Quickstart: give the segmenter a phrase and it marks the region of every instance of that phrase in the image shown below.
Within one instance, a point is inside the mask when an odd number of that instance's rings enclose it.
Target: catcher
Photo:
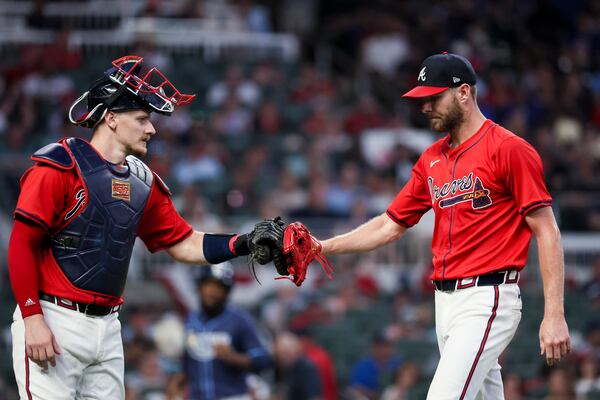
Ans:
[[[142,57],[126,56],[112,62],[112,66],[70,107],[69,118],[73,124],[94,130],[89,141],[71,137],[43,147],[31,156],[35,163],[23,176],[8,253],[11,284],[17,303],[12,325],[13,365],[20,398],[56,400],[87,399],[121,400],[125,398],[123,349],[118,316],[134,241],[138,236],[152,253],[162,249],[179,262],[198,264],[217,264],[245,254],[263,264],[271,260],[271,252],[261,243],[278,242],[284,235],[283,226],[274,220],[259,222],[251,233],[238,235],[203,233],[195,230],[175,211],[167,185],[138,158],[146,155],[148,142],[156,133],[150,119],[151,112],[169,116],[177,106],[189,103],[195,96],[180,93],[158,69],[151,68],[142,74]],[[75,109],[87,105],[85,114],[74,118]]]

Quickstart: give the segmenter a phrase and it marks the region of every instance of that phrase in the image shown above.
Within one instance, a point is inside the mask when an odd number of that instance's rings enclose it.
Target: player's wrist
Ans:
[[[38,330],[41,325],[39,324],[46,324],[43,314],[34,314],[23,318],[24,325],[26,330],[27,331],[31,332],[32,331]]]
[[[43,318],[43,311],[40,306],[38,301],[38,304],[33,305],[26,308],[25,307],[21,307],[21,315],[24,321],[28,319],[32,320],[40,318]],[[32,318],[32,317],[36,317],[37,318]]]
[[[329,255],[333,253],[333,243],[332,239],[329,239],[325,240],[319,241],[319,243],[321,246],[321,253],[326,256],[327,255]]]
[[[218,234],[204,234],[202,246],[203,246],[204,259],[211,264],[218,264],[229,260],[239,256],[247,255],[251,252],[248,247],[248,235]]]
[[[244,256],[250,254],[250,249],[248,243],[249,234],[240,234],[232,236],[229,243],[229,247],[236,256]]]
[[[564,318],[565,314],[564,312],[564,308],[562,308],[558,309],[546,310],[544,313],[544,319],[560,318]]]
[[[224,362],[239,368],[244,368],[244,369],[249,367],[251,361],[249,357],[244,354],[235,352],[236,351],[232,351],[221,355],[221,360]]]
[[[23,319],[25,322],[29,322],[38,320],[42,320],[44,319],[43,314],[39,313],[38,313],[23,317]]]
[[[560,296],[556,296],[545,300],[544,309],[544,318],[549,318],[564,317],[565,312],[564,311],[564,302]]]

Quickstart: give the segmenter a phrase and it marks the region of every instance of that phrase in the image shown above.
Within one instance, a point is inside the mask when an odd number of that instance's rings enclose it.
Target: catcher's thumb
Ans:
[[[264,265],[268,263],[272,260],[272,256],[270,247],[266,245],[258,244],[256,244],[253,253],[253,257],[255,261],[262,265]]]

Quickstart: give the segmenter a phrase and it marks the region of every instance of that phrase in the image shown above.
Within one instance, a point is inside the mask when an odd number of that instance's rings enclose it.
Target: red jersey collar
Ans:
[[[477,132],[470,137],[464,142],[457,147],[453,148],[449,145],[451,137],[449,133],[443,143],[443,152],[449,156],[460,153],[465,149],[471,146],[483,133],[487,131],[489,126],[493,124],[493,121],[487,118],[477,131]]]

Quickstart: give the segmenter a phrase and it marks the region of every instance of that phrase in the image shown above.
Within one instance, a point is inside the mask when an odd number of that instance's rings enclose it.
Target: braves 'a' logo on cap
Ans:
[[[473,178],[472,171],[469,175],[455,180],[450,183],[445,183],[441,188],[434,184],[434,179],[428,176],[428,181],[433,204],[437,200],[442,199],[439,203],[440,208],[444,208],[451,207],[457,204],[470,201],[473,209],[479,209],[487,207],[492,204],[492,200],[490,196],[490,190],[485,188],[479,177]],[[455,195],[458,191],[463,193]],[[453,197],[447,197],[451,195]]]
[[[423,67],[419,73],[417,81],[426,81],[426,67]]]

